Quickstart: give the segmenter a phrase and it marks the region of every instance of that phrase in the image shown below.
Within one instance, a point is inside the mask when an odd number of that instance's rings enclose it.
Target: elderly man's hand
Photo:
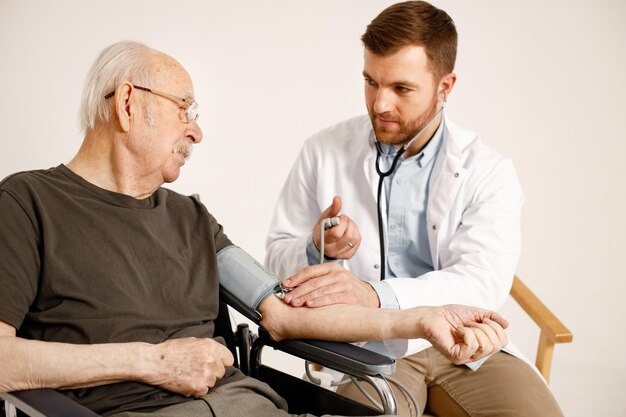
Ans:
[[[144,380],[149,384],[159,386],[167,390],[187,396],[199,397],[208,393],[209,389],[215,385],[216,381],[224,376],[226,368],[232,365],[234,360],[230,350],[212,339],[204,338],[184,338],[170,340],[154,346],[153,353],[149,365],[148,376]]]
[[[418,319],[421,329],[421,336],[431,342],[433,346],[452,362],[458,365],[477,360],[498,351],[508,343],[508,339],[504,329],[508,328],[508,322],[497,313],[479,308],[459,305],[447,305],[439,307],[420,307],[413,310],[422,316]]]

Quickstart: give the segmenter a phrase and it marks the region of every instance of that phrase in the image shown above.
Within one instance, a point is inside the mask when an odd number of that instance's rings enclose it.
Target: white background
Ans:
[[[102,49],[117,40],[136,39],[174,56],[188,69],[194,81],[205,137],[173,188],[184,193],[199,193],[232,239],[260,260],[264,258],[264,242],[276,197],[304,139],[322,127],[364,112],[362,85],[362,48],[358,39],[371,19],[391,2],[368,0],[318,1],[43,1],[0,0],[0,178],[17,171],[55,166],[72,158],[81,143],[77,114],[83,82],[90,65]],[[435,2],[455,19],[459,33],[458,82],[447,107],[450,117],[461,126],[480,132],[484,141],[514,160],[526,194],[523,223],[524,248],[517,271],[574,333],[574,343],[556,346],[551,387],[567,416],[625,416],[624,314],[626,229],[624,176],[626,32],[626,2],[617,0],[579,1],[447,1]],[[513,324],[511,335],[532,359],[538,331],[511,302],[504,307]]]

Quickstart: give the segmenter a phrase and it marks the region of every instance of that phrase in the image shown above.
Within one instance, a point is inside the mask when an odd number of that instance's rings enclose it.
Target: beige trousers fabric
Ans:
[[[548,387],[538,374],[527,364],[521,360],[504,352],[498,352],[487,360],[476,372],[464,366],[455,366],[432,347],[428,349],[398,360],[394,378],[399,380],[417,399],[421,415],[425,413],[440,417],[497,417],[521,416],[528,417],[564,417]],[[398,406],[398,416],[417,416],[410,399],[391,383]],[[354,385],[350,383],[339,387],[337,392],[369,405],[372,405]],[[362,381],[361,386],[377,399],[377,395],[368,383]]]

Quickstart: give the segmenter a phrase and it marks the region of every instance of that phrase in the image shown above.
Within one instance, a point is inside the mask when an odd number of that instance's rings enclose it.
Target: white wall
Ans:
[[[100,50],[116,40],[131,39],[143,41],[176,57],[189,71],[194,81],[205,138],[173,188],[185,193],[198,192],[235,241],[262,260],[265,236],[275,201],[287,173],[305,137],[322,127],[363,112],[360,36],[368,22],[391,1],[358,0],[328,1],[127,1],[34,1],[0,0],[0,178],[19,170],[50,167],[71,159],[81,142],[77,121],[79,98],[85,75]],[[625,191],[623,170],[625,121],[623,99],[626,94],[623,72],[626,65],[626,3],[620,0],[576,1],[516,1],[480,0],[468,2],[442,1],[435,3],[449,12],[456,22],[460,36],[456,89],[450,98],[448,113],[458,123],[481,133],[485,141],[514,160],[526,193],[523,228],[524,246],[518,273],[575,333],[573,344],[556,347],[551,386],[567,416],[626,415],[626,405],[621,397],[626,381],[624,360],[624,274],[620,264],[626,250]],[[534,356],[536,330],[512,304],[504,308],[514,323],[511,333],[530,356]]]

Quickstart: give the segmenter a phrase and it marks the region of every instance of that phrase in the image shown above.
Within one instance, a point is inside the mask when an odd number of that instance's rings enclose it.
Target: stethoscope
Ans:
[[[378,225],[380,249],[380,277],[381,281],[385,279],[386,269],[386,259],[384,242],[383,223],[383,219],[381,203],[381,198],[384,179],[393,173],[396,168],[400,158],[406,151],[436,119],[443,111],[447,103],[447,94],[442,90],[444,96],[444,100],[441,107],[415,136],[407,143],[400,148],[393,160],[390,168],[386,171],[382,171],[380,167],[380,159],[382,151],[379,141],[374,137],[377,154],[375,164],[376,171],[379,176],[377,195],[377,203]]]

